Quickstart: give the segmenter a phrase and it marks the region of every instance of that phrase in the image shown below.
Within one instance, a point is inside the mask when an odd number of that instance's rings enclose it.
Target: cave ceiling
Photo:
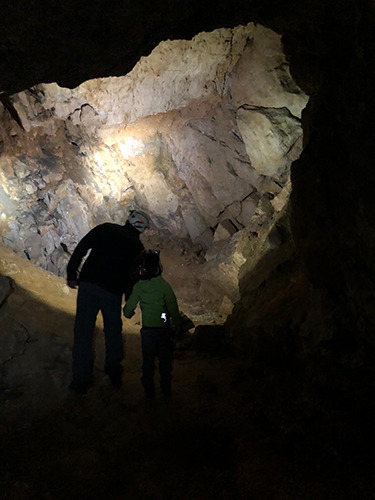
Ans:
[[[169,39],[190,38],[202,31],[210,31],[222,27],[232,27],[252,21],[262,23],[281,33],[302,30],[307,14],[310,22],[317,15],[322,15],[321,6],[324,2],[313,0],[301,2],[265,0],[261,1],[243,0],[236,2],[235,9],[231,1],[208,1],[194,0],[183,3],[163,0],[108,3],[100,0],[75,2],[71,1],[57,2],[19,0],[2,5],[1,21],[0,70],[0,90],[10,94],[23,90],[39,83],[57,82],[62,87],[74,88],[84,81],[95,77],[118,76],[129,73],[141,56],[147,56],[160,41]]]

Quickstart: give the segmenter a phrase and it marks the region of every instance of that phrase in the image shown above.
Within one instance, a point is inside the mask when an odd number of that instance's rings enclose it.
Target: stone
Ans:
[[[30,169],[27,164],[19,160],[16,160],[13,165],[13,167],[15,174],[18,178],[23,179],[27,177],[31,173]]]
[[[55,169],[53,170],[48,170],[44,169],[41,171],[41,175],[45,184],[55,184],[62,180],[64,175],[63,169],[59,169],[55,167]]]
[[[271,203],[275,211],[276,212],[280,212],[287,204],[291,191],[291,183],[290,180],[280,192],[272,201],[271,199]]]
[[[219,256],[221,252],[226,246],[226,239],[221,239],[219,240],[214,242],[205,253],[204,257],[207,262],[213,261]]]
[[[226,319],[227,315],[228,317],[232,312],[234,305],[233,303],[228,296],[224,295],[223,299],[218,311],[219,315]]]
[[[244,199],[241,203],[241,213],[237,216],[237,221],[239,221],[243,227],[248,227],[256,213],[257,207],[259,203],[259,197],[258,193],[253,193],[248,197]]]
[[[301,135],[301,125],[300,120],[291,114],[288,108],[270,108],[251,106],[245,104],[237,112],[238,125],[242,135],[251,164],[260,174],[278,178],[283,174],[287,167],[285,156],[293,145],[297,142]],[[300,144],[300,153],[302,148]]]
[[[229,219],[225,219],[220,222],[217,227],[214,234],[214,240],[213,238],[214,243],[215,243],[222,240],[226,240],[232,236],[237,230],[237,229],[234,225]]]
[[[29,258],[34,262],[40,258],[43,254],[43,250],[44,246],[43,244],[43,240],[40,234],[34,233],[27,237],[24,242],[24,250]]]

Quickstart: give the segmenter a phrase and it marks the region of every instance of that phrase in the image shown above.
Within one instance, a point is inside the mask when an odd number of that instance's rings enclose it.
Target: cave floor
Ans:
[[[124,499],[238,499],[331,499],[372,498],[372,491],[364,478],[343,475],[341,471],[309,456],[309,449],[297,457],[263,417],[254,410],[257,405],[249,396],[256,381],[239,382],[241,368],[237,359],[199,354],[189,351],[177,351],[174,366],[174,393],[171,400],[165,400],[158,393],[154,400],[145,400],[140,382],[140,336],[135,334],[126,335],[127,352],[122,389],[113,389],[104,373],[96,368],[95,384],[84,397],[66,391],[56,408],[30,417],[24,407],[1,433],[2,447],[0,490],[4,499]]]
[[[315,436],[303,436],[298,421],[281,420],[285,409],[290,416],[298,412],[298,401],[293,401],[293,373],[281,384],[274,379],[246,369],[242,360],[231,356],[196,352],[190,349],[189,342],[182,342],[175,351],[173,393],[171,400],[164,400],[159,393],[154,400],[145,400],[141,384],[141,357],[139,325],[133,323],[126,329],[123,386],[115,391],[103,371],[103,336],[98,330],[95,381],[87,395],[81,396],[68,391],[71,374],[71,348],[75,295],[64,284],[63,280],[40,270],[6,250],[0,248],[0,273],[13,281],[12,291],[1,305],[1,346],[13,349],[9,357],[0,362],[0,450],[0,498],[15,500],[20,499],[177,499],[333,499],[374,498],[370,480],[355,464],[342,460],[329,445],[316,446]],[[13,337],[19,338],[19,344],[13,344]]]

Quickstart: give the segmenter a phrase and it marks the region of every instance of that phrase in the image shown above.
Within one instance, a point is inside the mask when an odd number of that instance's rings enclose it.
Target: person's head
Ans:
[[[141,233],[146,229],[149,227],[149,220],[147,216],[147,215],[140,211],[136,210],[131,210],[127,221],[129,223]]]
[[[143,280],[147,280],[157,276],[161,275],[162,271],[162,266],[160,260],[160,252],[156,250],[144,250],[140,255],[138,268],[139,278]]]

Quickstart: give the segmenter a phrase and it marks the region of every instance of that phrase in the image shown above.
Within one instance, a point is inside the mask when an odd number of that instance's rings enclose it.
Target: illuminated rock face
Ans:
[[[96,224],[106,221],[124,222],[130,207],[139,207],[148,212],[161,243],[173,240],[185,247],[206,253],[208,260],[219,259],[225,244],[233,239],[236,232],[261,232],[266,222],[282,210],[288,198],[290,163],[300,155],[302,134],[300,117],[307,100],[290,76],[281,45],[280,36],[270,30],[251,23],[246,26],[200,34],[190,41],[180,40],[163,42],[146,58],[142,58],[130,74],[123,77],[91,80],[72,90],[59,87],[55,84],[40,85],[11,97],[23,130],[2,107],[2,151],[0,157],[2,233],[4,243],[44,268],[63,275],[68,255],[82,236]],[[229,224],[233,231],[224,234],[220,228]]]

